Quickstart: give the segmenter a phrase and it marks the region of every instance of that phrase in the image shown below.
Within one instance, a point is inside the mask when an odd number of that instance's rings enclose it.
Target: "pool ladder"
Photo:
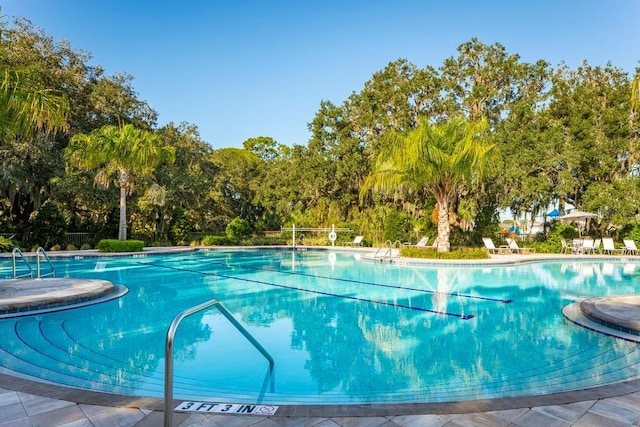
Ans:
[[[19,278],[34,278],[33,269],[20,249],[16,247],[12,252],[12,276],[14,279]],[[38,247],[36,253],[36,278],[42,278],[48,276],[55,278],[55,269],[45,251],[42,247]],[[18,256],[22,260],[28,269],[28,273],[20,275],[17,274],[17,260]],[[49,266],[51,272],[45,273],[41,273],[41,258],[42,256]]]
[[[379,248],[374,255],[374,259],[377,260],[379,259],[381,262],[386,259],[390,259],[391,258],[396,257],[400,254],[394,254],[394,249],[399,249],[403,244],[398,240],[392,243],[391,240],[387,240],[382,247]],[[383,252],[380,254],[381,250]]]
[[[179,325],[183,319],[197,312],[212,306],[215,306],[229,321],[269,362],[269,381],[271,385],[271,390],[273,393],[274,381],[274,359],[264,348],[235,318],[224,306],[219,300],[214,299],[188,309],[176,315],[169,327],[167,333],[165,345],[165,367],[164,390],[164,427],[172,427],[173,411],[173,351],[175,334]]]

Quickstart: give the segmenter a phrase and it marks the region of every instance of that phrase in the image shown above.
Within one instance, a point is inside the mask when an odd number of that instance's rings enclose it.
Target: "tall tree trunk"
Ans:
[[[450,234],[448,201],[447,197],[437,197],[438,221],[438,237],[437,248],[438,252],[450,252],[450,244],[449,240]]]
[[[126,186],[121,183],[120,186],[120,203],[119,226],[119,231],[118,240],[127,240],[126,221]]]
[[[118,240],[127,240],[126,219],[126,198],[127,186],[129,179],[129,172],[125,169],[120,169],[118,172],[118,180],[120,188],[120,206],[119,225],[119,229]]]

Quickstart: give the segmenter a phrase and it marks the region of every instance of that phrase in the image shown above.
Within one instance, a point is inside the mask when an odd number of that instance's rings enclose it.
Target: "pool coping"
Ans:
[[[375,258],[371,256],[380,248],[370,247],[316,246],[298,246],[294,247],[287,245],[271,245],[267,246],[216,246],[172,247],[146,247],[140,252],[114,252],[104,253],[97,250],[52,251],[47,253],[48,257],[72,258],[76,259],[93,258],[145,257],[155,255],[164,255],[202,251],[235,250],[239,251],[249,249],[261,250],[270,249],[288,249],[300,251],[310,250],[351,252],[370,255],[360,257],[364,262],[385,262],[392,265],[405,266],[463,266],[492,267],[516,265],[529,263],[570,261],[575,262],[587,262],[592,260],[617,262],[634,261],[640,264],[640,255],[620,254],[616,255],[608,254],[557,254],[553,253],[501,254],[489,254],[490,258],[480,259],[445,259],[394,257]],[[36,252],[24,252],[23,254],[26,259],[36,258]],[[0,258],[12,258],[12,253],[0,253]]]
[[[307,405],[280,405],[277,413],[271,418],[286,417],[360,417],[433,414],[456,414],[504,410],[575,403],[622,396],[640,391],[640,378],[619,382],[587,388],[553,393],[486,399],[440,402]],[[2,388],[82,404],[146,409],[156,411],[164,411],[164,399],[160,398],[123,395],[82,389],[0,373],[0,382]],[[593,261],[623,261],[636,258],[640,262],[640,257],[628,256],[592,255],[585,256],[548,254],[493,255],[487,260],[438,260],[425,260],[419,265],[476,266],[492,267],[515,265],[533,262]],[[96,251],[72,251],[50,254],[50,256],[71,257],[102,257],[140,256],[167,254],[182,252],[255,248],[290,248],[290,246],[244,247],[216,247],[147,248],[143,253],[103,254]],[[368,252],[373,248],[313,247],[304,247],[303,250],[310,249]],[[174,399],[173,409],[185,400]],[[248,403],[246,402],[219,402],[223,403]]]
[[[618,383],[577,390],[546,394],[447,402],[391,403],[369,404],[292,405],[278,405],[279,409],[273,417],[358,417],[436,414],[457,414],[483,412],[566,404],[623,396],[640,391],[640,378]],[[93,391],[37,381],[0,373],[0,383],[3,388],[54,399],[74,402],[80,404],[143,409],[155,411],[164,411],[164,399],[160,398],[124,395]],[[185,399],[174,399],[172,407],[176,408]],[[248,403],[246,402],[215,402],[219,403]]]

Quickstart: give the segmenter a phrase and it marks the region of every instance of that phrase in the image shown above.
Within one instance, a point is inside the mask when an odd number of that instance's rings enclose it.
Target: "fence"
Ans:
[[[72,244],[78,247],[85,243],[90,244],[95,243],[95,233],[72,232],[74,233],[66,233],[65,240],[65,245]]]

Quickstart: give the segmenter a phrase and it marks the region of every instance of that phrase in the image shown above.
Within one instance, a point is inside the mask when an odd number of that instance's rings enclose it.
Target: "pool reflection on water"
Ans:
[[[580,261],[536,263],[509,266],[441,267],[415,267],[371,264],[358,261],[351,252],[303,251],[261,249],[244,251],[215,251],[133,258],[54,260],[58,276],[106,279],[127,286],[131,291],[119,300],[73,310],[0,321],[2,371],[88,389],[144,396],[163,396],[164,343],[168,325],[177,313],[208,300],[219,299],[275,359],[275,381],[273,392],[267,386],[268,362],[215,308],[184,319],[176,336],[174,397],[189,400],[218,400],[283,404],[439,402],[550,393],[613,383],[637,377],[640,355],[635,344],[586,330],[564,319],[560,310],[569,303],[594,296],[634,293],[638,281],[633,263]]]

